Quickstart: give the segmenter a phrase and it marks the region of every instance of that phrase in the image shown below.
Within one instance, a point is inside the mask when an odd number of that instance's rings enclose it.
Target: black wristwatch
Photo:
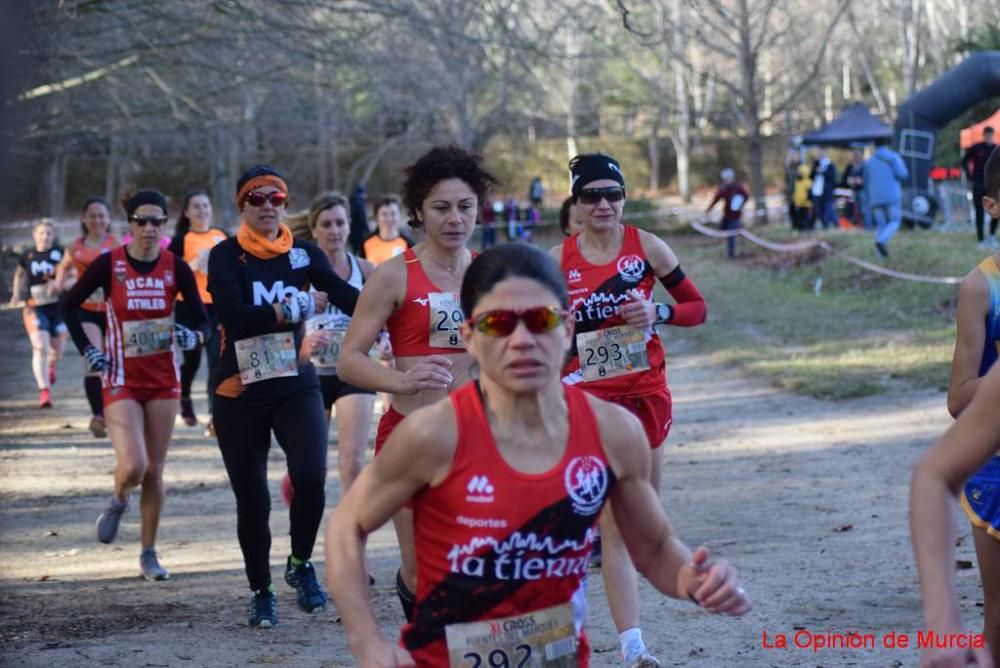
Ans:
[[[663,303],[655,303],[656,315],[656,324],[663,324],[669,322],[672,316],[672,309],[670,305]]]

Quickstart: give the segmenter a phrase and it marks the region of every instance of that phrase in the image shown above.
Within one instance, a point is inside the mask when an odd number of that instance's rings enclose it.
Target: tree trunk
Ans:
[[[63,146],[58,146],[51,156],[45,172],[43,182],[41,208],[44,216],[55,219],[59,218],[62,214],[64,209],[68,157]]]
[[[751,193],[755,202],[754,223],[767,223],[767,215],[765,185],[763,173],[763,143],[758,126],[751,133],[748,139],[750,170]]]
[[[684,63],[688,60],[687,55],[686,28],[684,24],[685,18],[680,0],[671,0],[671,21],[674,27],[674,39],[680,41],[674,43],[674,51],[672,55],[674,84],[674,103],[677,111],[673,130],[673,142],[676,158],[678,189],[683,200],[686,204],[691,204],[690,165],[692,103],[689,93]]]
[[[117,133],[112,129],[109,134],[109,145],[108,156],[106,164],[105,175],[104,198],[106,202],[113,202],[116,196],[116,174],[120,158],[120,144]]]
[[[659,188],[660,156],[658,137],[660,125],[660,118],[661,114],[658,108],[654,116],[653,122],[648,140],[648,156],[650,168],[649,189],[651,193],[655,193]]]

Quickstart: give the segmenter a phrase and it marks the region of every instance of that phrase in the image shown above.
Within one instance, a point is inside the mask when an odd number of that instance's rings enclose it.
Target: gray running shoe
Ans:
[[[144,548],[140,555],[140,564],[141,574],[146,580],[153,581],[159,581],[168,580],[170,576],[169,572],[161,566],[158,560],[160,555],[156,552],[155,548]]]
[[[629,668],[658,668],[662,666],[662,663],[655,657],[647,652],[645,652],[632,662],[628,664]]]
[[[120,502],[112,496],[108,506],[97,519],[96,527],[97,537],[100,542],[110,544],[115,540],[119,527],[122,516],[128,509],[128,497],[124,502]]]

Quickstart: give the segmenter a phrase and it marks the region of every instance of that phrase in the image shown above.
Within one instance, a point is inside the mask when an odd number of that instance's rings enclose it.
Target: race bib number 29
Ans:
[[[573,611],[570,603],[517,616],[445,626],[450,668],[574,668],[578,665],[577,648]]]
[[[451,293],[428,293],[430,317],[429,328],[429,345],[433,347],[464,350],[459,328],[464,319],[458,295]]]

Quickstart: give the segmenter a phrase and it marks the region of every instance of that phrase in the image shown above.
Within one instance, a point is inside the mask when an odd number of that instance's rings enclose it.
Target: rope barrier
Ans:
[[[713,229],[698,221],[692,221],[690,225],[695,230],[705,236],[722,239],[740,236],[755,244],[772,251],[781,252],[802,252],[813,248],[817,248],[836,256],[843,260],[872,272],[889,277],[898,279],[932,284],[951,285],[959,284],[963,277],[949,277],[929,276],[891,270],[871,262],[850,255],[839,250],[824,240],[813,240],[790,243],[779,243],[766,240],[744,229],[730,230],[719,230]]]

